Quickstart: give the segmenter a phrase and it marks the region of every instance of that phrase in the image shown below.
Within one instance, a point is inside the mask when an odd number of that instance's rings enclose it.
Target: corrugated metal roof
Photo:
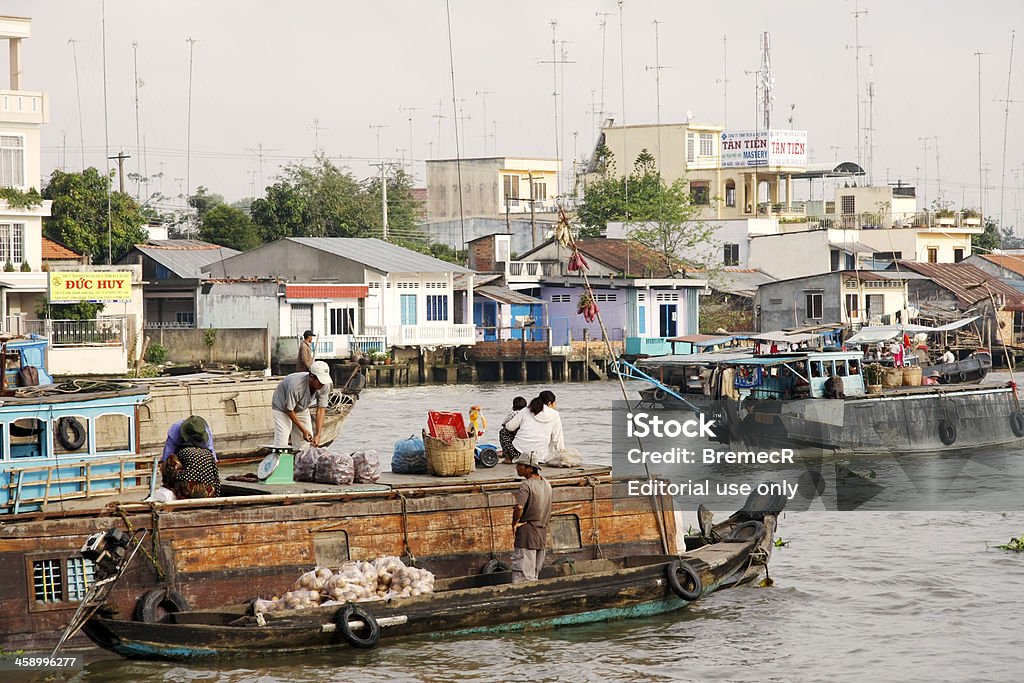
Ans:
[[[472,272],[465,268],[374,238],[285,238],[291,241],[348,259],[383,273],[423,273],[444,272],[465,273]]]
[[[908,269],[923,275],[953,294],[962,305],[967,306],[972,305],[982,300],[987,300],[990,294],[1004,297],[1008,307],[1015,307],[1024,304],[1024,299],[1018,291],[1001,280],[972,265],[964,263],[928,263],[905,261],[898,261],[899,267]]]
[[[504,287],[492,286],[483,286],[474,288],[474,294],[478,294],[502,303],[513,304],[541,304],[546,303],[542,300]]]
[[[189,279],[202,277],[202,268],[240,253],[239,251],[229,248],[194,240],[161,240],[135,246],[144,255],[152,259],[179,277]]]
[[[1024,258],[1018,255],[1006,254],[979,254],[980,257],[1005,269],[1020,275],[1024,275]]]

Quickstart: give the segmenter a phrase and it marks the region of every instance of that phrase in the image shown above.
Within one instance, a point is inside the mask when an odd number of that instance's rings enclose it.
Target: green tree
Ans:
[[[323,155],[318,155],[311,165],[299,163],[291,164],[285,168],[278,183],[267,188],[266,197],[254,200],[252,204],[253,221],[262,227],[264,241],[271,241],[284,237],[345,237],[362,236],[368,226],[373,224],[371,199],[362,184],[347,170],[340,169]]]
[[[96,303],[83,301],[67,304],[57,304],[49,305],[44,298],[37,307],[36,311],[38,319],[89,320],[96,319],[104,307],[103,303]]]
[[[984,222],[985,224],[984,231],[979,234],[972,235],[971,239],[972,245],[972,250],[983,254],[987,254],[1001,247],[1002,237],[994,220],[986,218]]]
[[[198,233],[199,239],[241,251],[245,251],[255,248],[262,243],[258,228],[244,211],[224,204],[220,204],[205,211]]]
[[[404,170],[399,169],[387,177],[387,196],[389,239],[422,242],[427,242],[427,236],[418,229],[422,204],[414,197],[412,179]],[[372,222],[367,226],[368,233],[360,236],[382,236],[381,187],[381,178],[377,176],[367,180],[365,186],[370,206],[376,208]]]
[[[201,224],[203,219],[207,212],[214,208],[225,204],[225,200],[222,195],[210,192],[205,186],[198,186],[196,192],[188,197],[188,205],[195,210],[197,222]]]
[[[142,227],[145,221],[139,206],[130,195],[111,190],[111,177],[101,175],[94,167],[81,172],[53,171],[42,196],[52,201],[51,216],[44,218],[44,231],[47,236],[91,257],[96,264],[115,261],[126,253],[136,244],[144,242],[148,236]],[[110,247],[108,251],[107,193],[110,189]]]

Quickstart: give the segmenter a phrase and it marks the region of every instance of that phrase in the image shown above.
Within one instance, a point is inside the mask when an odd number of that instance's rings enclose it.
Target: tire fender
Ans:
[[[667,579],[669,587],[681,599],[690,602],[699,599],[703,593],[703,584],[699,575],[691,565],[679,559],[674,559],[667,567]]]
[[[60,444],[69,451],[75,451],[80,449],[85,443],[87,436],[87,431],[84,426],[76,417],[66,416],[58,419],[57,424],[57,438]]]
[[[337,629],[345,640],[353,647],[361,649],[369,649],[376,646],[380,638],[380,627],[375,618],[366,610],[354,604],[349,604],[338,611],[336,618]],[[350,626],[349,621],[362,621],[365,626],[365,635],[357,635]]]
[[[964,383],[968,381],[968,376],[966,372],[961,371],[958,375],[958,378],[961,383]]]
[[[762,537],[764,532],[764,526],[762,522],[755,520],[750,520],[736,526],[729,532],[723,540],[726,542],[736,543],[745,542],[756,540]]]
[[[497,559],[492,559],[485,564],[481,570],[480,574],[486,574],[512,571],[511,566],[505,562]]]
[[[1013,434],[1018,437],[1024,437],[1024,415],[1020,412],[1013,412],[1010,417],[1010,424]]]
[[[668,395],[666,391],[663,388],[659,387],[654,390],[653,396],[654,401],[663,401]]]
[[[949,420],[942,420],[939,425],[939,437],[943,444],[948,445],[952,445],[957,440],[957,429],[955,423]]]
[[[178,613],[188,611],[190,607],[186,599],[178,592],[171,588],[152,590],[143,595],[139,600],[136,606],[135,620],[147,623],[156,623],[160,621],[161,616],[157,610],[162,610],[166,613]]]

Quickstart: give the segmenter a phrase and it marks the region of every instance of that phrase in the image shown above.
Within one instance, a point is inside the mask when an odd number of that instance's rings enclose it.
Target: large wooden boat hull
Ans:
[[[141,450],[143,454],[162,453],[168,427],[175,422],[193,415],[201,415],[210,425],[219,459],[259,456],[266,445],[273,442],[274,426],[271,410],[272,396],[282,377],[234,374],[193,379],[186,378],[164,379],[148,383],[151,398],[140,408],[139,423]],[[345,420],[353,407],[356,399],[354,395],[336,394],[337,398],[325,415],[323,444],[328,445],[340,435]]]
[[[114,527],[151,530],[146,547],[149,557],[140,556],[118,584],[108,601],[120,613],[131,614],[142,595],[157,587],[173,587],[192,605],[223,605],[249,599],[257,589],[267,597],[288,590],[298,575],[315,565],[336,566],[349,559],[368,559],[384,555],[412,556],[441,578],[477,573],[491,558],[509,561],[513,540],[510,523],[517,481],[508,479],[489,483],[394,487],[365,485],[314,493],[239,496],[165,503],[110,503],[103,509],[90,508],[5,516],[0,526],[0,620],[4,625],[0,646],[6,650],[51,648],[78,605],[67,598],[71,585],[70,566],[87,535]],[[603,557],[677,553],[676,524],[671,498],[629,498],[625,482],[613,482],[606,469],[592,468],[588,471],[546,472],[553,485],[552,559],[586,560]],[[33,578],[46,566],[56,567],[63,584],[62,600],[44,600]]]
[[[775,517],[768,517],[759,535],[744,542],[721,542],[699,548],[682,556],[654,555],[584,561],[545,568],[540,581],[513,584],[509,572],[471,576],[436,583],[434,595],[362,603],[363,607],[383,626],[381,646],[403,636],[445,637],[516,630],[531,630],[651,615],[677,610],[718,589],[742,583],[753,565],[760,569],[771,546]],[[232,609],[189,612],[168,615],[163,623],[147,624],[131,620],[95,616],[86,624],[85,633],[99,646],[129,658],[184,660],[289,655],[338,650],[348,648],[336,627],[341,607],[333,606],[247,617],[244,605]],[[668,577],[682,560],[701,577],[702,594],[681,596],[672,590]]]
[[[733,402],[725,402],[724,407],[730,440],[752,446],[807,447],[866,454],[937,452],[1019,443],[1024,435],[1024,420],[1012,385],[994,385],[982,387],[958,386],[932,386],[888,391],[882,394],[833,399],[815,398],[789,401],[765,400],[745,403],[742,409]]]

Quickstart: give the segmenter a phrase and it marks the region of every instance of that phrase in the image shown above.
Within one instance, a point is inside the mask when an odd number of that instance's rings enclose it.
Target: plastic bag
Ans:
[[[429,571],[412,567],[402,567],[395,572],[386,597],[390,598],[419,596],[433,593],[434,575]]]
[[[380,458],[378,453],[374,450],[367,450],[363,451],[358,451],[352,454],[354,470],[354,483],[374,483],[381,477],[381,471]]]
[[[354,479],[354,467],[352,457],[347,454],[324,452],[318,456],[316,463],[316,482],[320,483],[342,485],[352,484]]]
[[[321,591],[324,587],[327,581],[332,577],[333,573],[329,568],[323,567],[318,567],[301,575],[293,586],[293,590],[310,590]]]
[[[253,614],[260,614],[272,612],[279,610],[279,604],[277,600],[269,600],[257,599],[253,604]]]
[[[423,438],[411,435],[408,439],[396,442],[391,466],[392,472],[402,474],[428,474],[427,463]]]
[[[294,457],[293,476],[294,481],[312,482],[316,482],[316,464],[318,456],[322,452],[327,452],[327,449],[323,449],[311,446],[307,446],[299,450]]]
[[[548,456],[544,464],[553,467],[564,467],[568,468],[575,467],[580,467],[583,463],[582,455],[575,449],[564,449],[555,452]]]
[[[278,609],[290,610],[301,609],[307,609],[319,606],[321,596],[319,591],[309,590],[296,590],[285,593],[278,602]]]

